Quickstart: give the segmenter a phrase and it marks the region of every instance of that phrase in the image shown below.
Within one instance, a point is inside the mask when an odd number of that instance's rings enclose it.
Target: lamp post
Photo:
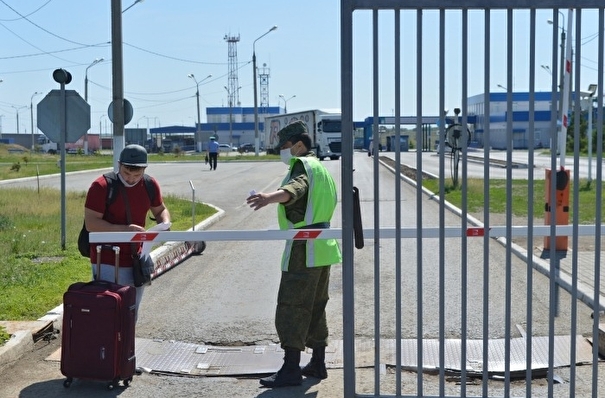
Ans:
[[[27,108],[27,106],[22,106],[18,107],[13,105],[10,106],[16,110],[16,116],[17,130],[17,134],[19,134],[19,110],[22,109]]]
[[[34,92],[31,97],[30,100],[30,108],[31,128],[31,140],[32,138],[31,151],[33,152],[35,149],[34,128],[33,115],[33,97],[37,95],[42,94],[41,92]]]
[[[561,11],[557,12],[562,16],[563,22],[562,26],[557,27],[561,30],[560,42],[561,40],[560,61],[560,75],[558,89],[559,87],[559,95],[558,118],[561,119],[563,114],[563,95],[564,97],[563,89],[565,62],[565,46],[566,34],[564,26],[565,26],[565,15]],[[563,148],[557,147],[557,152],[563,153]],[[554,21],[550,19],[546,23],[553,25]],[[559,142],[559,140],[555,140],[555,142]],[[563,141],[563,145],[565,144]]]
[[[281,98],[284,102],[284,113],[287,113],[287,102],[292,99],[296,97],[296,95],[293,95],[287,99],[282,95],[280,93],[279,98]]]
[[[86,67],[85,72],[85,101],[88,102],[88,69],[97,64],[103,61],[105,59],[102,57],[100,58],[96,58],[90,65]],[[86,131],[84,135],[84,154],[88,154],[88,131]]]
[[[588,183],[590,184],[592,181],[592,132],[593,106],[593,97],[596,91],[598,86],[595,84],[590,84],[588,88],[589,95],[588,98],[588,128],[587,133],[588,155]]]
[[[253,63],[253,86],[254,94],[254,111],[255,133],[255,156],[259,156],[259,142],[258,119],[258,103],[257,92],[256,69],[256,65],[255,44],[256,42],[271,32],[277,29],[277,26],[274,25],[271,29],[253,41],[253,55],[252,59]]]
[[[542,67],[548,74],[552,76],[552,71],[551,71],[549,66],[547,65],[541,65],[541,69]]]
[[[100,117],[99,124],[100,122],[100,129],[99,131],[102,136],[101,131],[103,131],[103,134],[106,135],[107,135],[107,115],[103,114]],[[101,130],[102,123],[104,120],[104,125],[105,123],[103,130]]]
[[[499,84],[496,86],[506,91],[508,91],[506,87],[500,84]]]
[[[201,129],[200,109],[199,96],[199,84],[213,76],[211,74],[202,80],[198,82],[193,73],[187,75],[189,78],[193,79],[196,84],[196,88],[197,110],[197,122],[196,135],[198,146],[198,152],[202,152]]]

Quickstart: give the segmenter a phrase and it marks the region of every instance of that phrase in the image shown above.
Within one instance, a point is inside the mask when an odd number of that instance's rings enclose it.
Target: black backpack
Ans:
[[[103,175],[106,179],[108,188],[105,208],[105,212],[117,197],[118,189],[121,184],[122,184],[115,172],[110,172]],[[82,256],[90,258],[90,252],[89,231],[87,230],[84,222],[78,237],[78,250]],[[146,190],[152,204],[155,199],[155,188],[150,176],[143,174],[144,181]]]

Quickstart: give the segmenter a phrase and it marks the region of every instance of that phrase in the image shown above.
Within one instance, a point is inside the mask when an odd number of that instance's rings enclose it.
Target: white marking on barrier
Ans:
[[[333,229],[307,230],[303,229],[281,230],[234,230],[212,231],[177,231],[150,233],[116,232],[90,232],[90,243],[146,242],[187,241],[253,241],[311,239],[342,239],[342,229],[334,228]],[[461,227],[447,227],[442,230],[437,227],[423,228],[421,235],[416,228],[401,228],[399,231],[402,238],[416,238],[420,236],[424,238],[438,238],[442,235],[447,238],[453,238],[465,236],[480,237],[486,234],[491,238],[506,237],[510,230],[510,235],[514,237],[527,236],[530,229],[526,226],[490,226],[488,231],[482,227],[462,229]],[[574,236],[574,225],[559,225],[555,226],[543,225],[541,226],[533,226],[533,237],[551,236],[551,228],[554,228],[555,236]],[[577,225],[578,236],[593,236],[600,227],[601,235],[605,234],[605,226],[587,225]],[[395,228],[380,228],[380,238],[394,239],[397,232]],[[363,229],[364,239],[374,239],[374,229]]]

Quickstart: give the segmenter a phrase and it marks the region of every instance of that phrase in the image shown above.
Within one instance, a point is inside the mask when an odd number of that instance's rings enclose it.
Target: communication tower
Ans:
[[[227,88],[228,86],[229,103],[235,106],[240,106],[239,94],[238,73],[237,48],[237,44],[240,40],[240,36],[231,36],[230,34],[224,36],[224,40],[228,42],[228,81]]]
[[[269,107],[269,69],[264,62],[263,67],[259,69],[260,91],[260,105],[261,113],[267,113],[265,108]]]

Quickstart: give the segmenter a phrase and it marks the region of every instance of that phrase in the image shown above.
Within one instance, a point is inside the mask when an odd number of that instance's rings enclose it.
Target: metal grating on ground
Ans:
[[[281,367],[283,360],[283,350],[277,345],[226,347],[195,344],[163,340],[137,339],[136,344],[137,365],[156,373],[207,376],[238,376],[268,374],[273,373]],[[544,374],[548,366],[548,337],[534,337],[532,341],[532,370],[538,374]],[[467,373],[481,377],[483,369],[483,342],[479,340],[467,340]],[[489,360],[488,368],[491,375],[503,375],[505,370],[504,355],[504,339],[489,340]],[[525,338],[511,339],[511,371],[523,378],[526,364],[525,351]],[[445,369],[449,372],[461,372],[461,340],[445,340]],[[423,340],[423,371],[433,372],[439,369],[439,340]],[[402,344],[402,369],[417,371],[417,339],[403,339]],[[570,336],[555,336],[555,367],[565,367],[570,365]],[[373,364],[374,340],[358,340],[356,345],[357,367],[367,367]],[[334,340],[326,351],[327,368],[342,368],[342,340]],[[576,364],[592,363],[591,345],[583,336],[577,336]],[[395,366],[395,339],[382,339],[381,343],[382,363]],[[304,352],[301,357],[301,364],[305,364],[310,358],[310,353]]]

